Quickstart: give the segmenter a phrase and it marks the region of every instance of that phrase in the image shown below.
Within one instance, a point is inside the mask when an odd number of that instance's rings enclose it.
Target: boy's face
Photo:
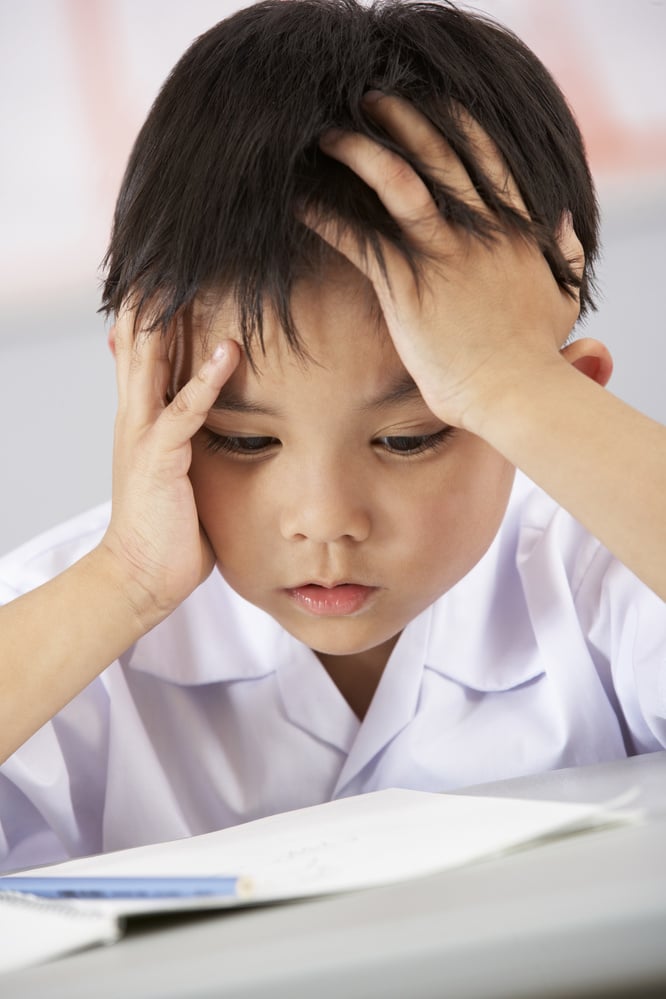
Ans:
[[[201,521],[214,550],[223,576],[239,594],[274,617],[282,626],[317,652],[337,656],[378,656],[383,663],[403,627],[466,574],[486,551],[503,518],[513,478],[513,467],[480,439],[461,430],[450,430],[426,408],[394,349],[367,282],[352,267],[342,265],[319,281],[302,282],[294,292],[293,315],[311,361],[300,360],[289,348],[270,313],[265,316],[266,356],[256,349],[257,374],[244,357],[193,443],[191,477]],[[205,349],[209,353],[218,339],[240,337],[223,309],[217,316]],[[203,358],[203,345],[194,337],[195,365]]]

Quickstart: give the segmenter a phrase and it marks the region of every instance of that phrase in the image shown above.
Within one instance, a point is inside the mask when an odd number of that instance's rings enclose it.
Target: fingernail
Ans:
[[[377,89],[373,89],[368,91],[364,94],[362,99],[363,103],[372,105],[376,103],[385,96],[383,92]]]
[[[319,143],[321,147],[333,146],[344,134],[343,130],[339,128],[329,128],[320,136]]]
[[[227,346],[222,343],[218,343],[215,348],[212,355],[211,360],[216,363],[220,362],[226,357],[227,353]]]

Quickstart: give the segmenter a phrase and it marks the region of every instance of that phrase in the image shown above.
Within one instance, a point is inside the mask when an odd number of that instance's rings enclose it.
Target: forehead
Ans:
[[[238,384],[242,370],[259,383],[291,382],[296,379],[337,380],[349,386],[364,382],[369,390],[400,380],[404,369],[394,349],[380,307],[370,283],[351,264],[328,269],[319,276],[296,282],[290,302],[293,319],[302,349],[298,352],[290,345],[274,309],[268,303],[263,310],[263,350],[257,338],[253,344],[251,363],[245,357],[232,381]],[[234,295],[220,296],[209,295],[201,298],[194,313],[193,342],[195,360],[202,360],[221,339],[230,338],[243,345]]]

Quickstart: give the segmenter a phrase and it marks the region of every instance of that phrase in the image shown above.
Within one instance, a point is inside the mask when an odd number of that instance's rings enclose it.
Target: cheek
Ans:
[[[233,535],[234,526],[239,522],[239,508],[243,502],[238,481],[226,471],[223,462],[214,455],[203,453],[195,445],[190,472],[190,476],[199,517],[208,536],[215,547],[216,538],[223,537],[228,533]]]
[[[270,507],[261,476],[248,472],[248,468],[225,460],[221,456],[208,453],[195,444],[190,472],[190,476],[199,517],[205,532],[214,550],[218,563],[240,562],[249,565],[253,562],[255,552],[260,553],[265,548],[267,533],[270,527]]]
[[[515,469],[499,456],[491,451],[482,455],[482,459],[476,467],[476,473],[471,475],[466,488],[461,489],[460,493],[456,498],[458,509],[457,521],[459,525],[460,543],[465,546],[472,565],[484,554],[496,536],[506,512],[515,473]],[[487,446],[483,445],[484,453]]]
[[[402,516],[408,535],[408,544],[423,557],[423,565],[431,565],[435,573],[445,566],[456,575],[467,572],[483,555],[496,536],[507,507],[515,471],[505,460],[481,443],[472,440],[469,447],[461,448],[456,461],[451,461],[441,476],[411,493],[411,509],[404,508]]]

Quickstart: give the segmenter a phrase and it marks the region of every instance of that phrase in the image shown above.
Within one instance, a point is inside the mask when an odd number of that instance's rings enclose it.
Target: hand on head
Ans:
[[[174,609],[212,570],[215,556],[200,526],[188,472],[191,460],[191,438],[199,430],[220,390],[237,366],[241,351],[233,341],[224,341],[169,401],[172,372],[171,354],[177,334],[173,326],[164,334],[138,326],[135,311],[130,306],[121,310],[109,338],[116,359],[118,406],[114,443],[112,520],[103,543],[124,566],[129,581],[145,605],[140,612],[162,616]]]
[[[428,406],[445,422],[474,430],[474,417],[493,396],[496,382],[559,359],[559,353],[579,315],[578,297],[560,288],[540,248],[522,232],[500,227],[455,152],[427,118],[402,98],[372,93],[365,98],[366,110],[392,138],[427,168],[428,174],[491,223],[493,237],[484,239],[444,219],[425,182],[402,156],[364,135],[335,129],[321,138],[322,151],[353,169],[375,192],[398,224],[417,257],[418,276],[404,255],[384,239],[381,246],[385,266],[336,220],[306,215],[302,220],[365,274],[373,285],[398,354],[417,383]],[[460,109],[461,124],[489,181],[518,214],[528,215],[521,195],[494,143],[469,115]],[[583,268],[583,250],[567,215],[556,238],[563,255],[581,275]],[[595,341],[585,341],[592,352],[604,351]],[[605,375],[610,375],[609,361],[601,365]]]

